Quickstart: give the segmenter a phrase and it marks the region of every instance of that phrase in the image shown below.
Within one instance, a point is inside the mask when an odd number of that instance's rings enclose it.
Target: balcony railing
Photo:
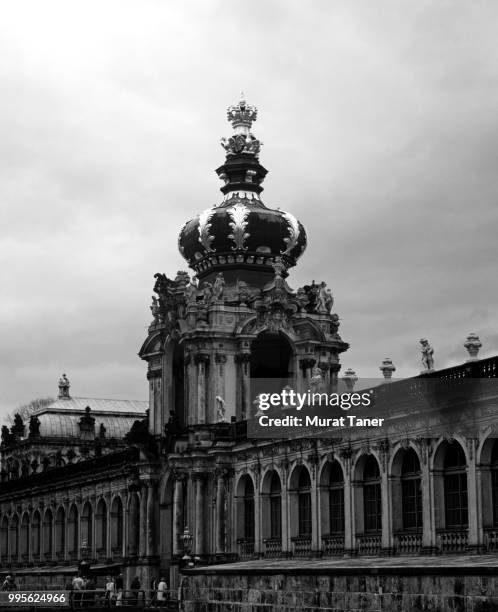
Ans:
[[[341,556],[344,552],[344,535],[338,534],[328,534],[322,536],[322,552],[324,556]]]
[[[422,546],[422,532],[400,532],[395,534],[395,553],[401,555],[413,555],[420,554]]]
[[[468,533],[465,529],[463,530],[440,530],[437,534],[437,542],[439,550],[443,553],[461,553],[467,551]]]
[[[240,539],[238,541],[239,558],[244,559],[250,558],[254,557],[254,540]]]
[[[487,551],[498,551],[498,528],[491,528],[485,530],[485,544]]]
[[[279,538],[269,538],[264,540],[265,550],[265,557],[280,557],[282,553],[282,540]]]
[[[291,538],[292,544],[292,550],[293,556],[298,557],[304,557],[311,556],[311,535],[309,536],[298,536]]]
[[[361,555],[365,555],[370,556],[375,555],[379,555],[381,551],[381,534],[364,534],[357,536],[357,543],[358,553]]]

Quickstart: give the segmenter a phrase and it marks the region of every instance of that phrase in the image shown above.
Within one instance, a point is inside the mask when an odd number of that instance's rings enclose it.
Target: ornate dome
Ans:
[[[228,109],[228,118],[235,130],[235,134],[228,139],[222,139],[222,145],[226,151],[226,161],[216,172],[225,183],[221,190],[225,196],[220,204],[202,212],[183,226],[179,238],[179,250],[201,279],[216,271],[243,269],[274,273],[272,265],[278,257],[286,269],[295,265],[306,246],[306,233],[301,223],[291,213],[266,207],[260,198],[261,184],[268,170],[259,164],[258,157],[261,144],[250,131],[251,124],[256,118],[257,110],[243,100]]]

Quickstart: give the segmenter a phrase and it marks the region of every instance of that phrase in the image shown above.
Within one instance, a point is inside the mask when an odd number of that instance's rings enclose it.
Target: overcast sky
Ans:
[[[0,8],[0,416],[31,399],[56,395],[59,374],[68,373],[74,396],[147,399],[146,365],[136,357],[151,318],[149,306],[155,272],[171,275],[187,267],[177,250],[177,233],[186,219],[221,200],[220,183],[213,170],[225,159],[218,139],[231,134],[225,107],[238,101],[241,89],[260,112],[253,131],[264,143],[260,160],[269,171],[263,195],[266,205],[292,211],[306,227],[309,247],[288,280],[294,288],[313,280],[328,282],[335,297],[334,310],[341,316],[341,336],[352,345],[342,362],[364,376],[376,376],[381,359],[390,356],[403,377],[420,371],[419,338],[428,336],[434,348],[437,368],[465,361],[464,340],[471,330],[481,335],[483,357],[498,353],[497,296],[498,158],[498,3],[433,1],[229,0],[30,2],[11,0]]]

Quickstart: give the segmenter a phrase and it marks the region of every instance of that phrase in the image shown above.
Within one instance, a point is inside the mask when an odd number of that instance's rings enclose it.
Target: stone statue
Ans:
[[[433,355],[434,351],[427,339],[424,338],[420,340],[422,356],[422,364],[424,368],[424,371],[434,371],[434,360]]]
[[[195,285],[193,281],[189,283],[185,289],[184,295],[185,301],[187,305],[194,304],[196,303],[197,295],[197,288],[196,283]]]
[[[226,422],[226,409],[225,407],[226,403],[222,397],[216,395],[217,415],[216,413],[217,422],[222,423]]]
[[[222,273],[221,272],[217,274],[216,278],[212,287],[212,293],[213,299],[217,301],[221,300],[224,291],[225,281]]]
[[[310,387],[312,391],[317,391],[323,386],[323,382],[322,372],[318,365],[315,365],[312,371],[312,374],[310,380]]]
[[[59,392],[58,399],[64,398],[70,398],[69,392],[70,384],[70,383],[65,373],[61,377],[58,382]]]
[[[159,323],[161,323],[162,320],[161,311],[158,299],[154,296],[152,296],[152,303],[150,307],[151,312],[153,316],[153,322],[154,324]]]
[[[16,439],[20,439],[24,437],[25,433],[25,428],[23,420],[19,413],[14,414],[14,420],[13,425],[11,428],[11,432],[12,436]]]
[[[103,423],[101,423],[99,429],[99,437],[100,439],[104,439],[106,435],[106,429]]]
[[[244,281],[238,280],[237,283],[237,294],[239,302],[243,304],[246,304],[250,297],[250,294],[248,286],[246,282]]]
[[[326,282],[321,282],[317,289],[315,306],[318,313],[330,313],[333,303],[333,297],[331,293],[331,290],[326,288]]]
[[[30,438],[37,437],[40,435],[40,425],[41,423],[39,419],[36,415],[32,415],[30,418],[29,425],[29,436]]]
[[[203,295],[205,303],[207,303],[211,302],[213,295],[213,286],[211,283],[207,282],[204,285],[204,291]]]

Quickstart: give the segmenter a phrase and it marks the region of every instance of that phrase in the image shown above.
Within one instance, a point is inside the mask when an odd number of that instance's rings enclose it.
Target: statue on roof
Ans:
[[[430,344],[428,340],[423,337],[420,341],[421,346],[422,358],[422,364],[424,368],[424,372],[429,372],[434,370],[434,359],[433,357],[434,351]]]
[[[31,415],[29,423],[29,437],[31,438],[38,437],[40,434],[40,427],[41,423],[39,418],[35,415]]]
[[[16,413],[14,416],[13,424],[11,428],[11,433],[14,439],[18,440],[23,438],[25,434],[25,428],[23,420],[19,413]]]
[[[1,429],[1,444],[6,446],[12,443],[12,435],[10,432],[8,427],[4,425]]]
[[[220,301],[222,297],[224,289],[225,283],[224,276],[223,278],[223,273],[219,272],[216,277],[214,283],[212,287],[212,293],[214,301]]]
[[[58,382],[59,392],[58,398],[61,399],[65,398],[69,399],[70,397],[69,393],[70,383],[65,373],[61,376],[61,377]]]

